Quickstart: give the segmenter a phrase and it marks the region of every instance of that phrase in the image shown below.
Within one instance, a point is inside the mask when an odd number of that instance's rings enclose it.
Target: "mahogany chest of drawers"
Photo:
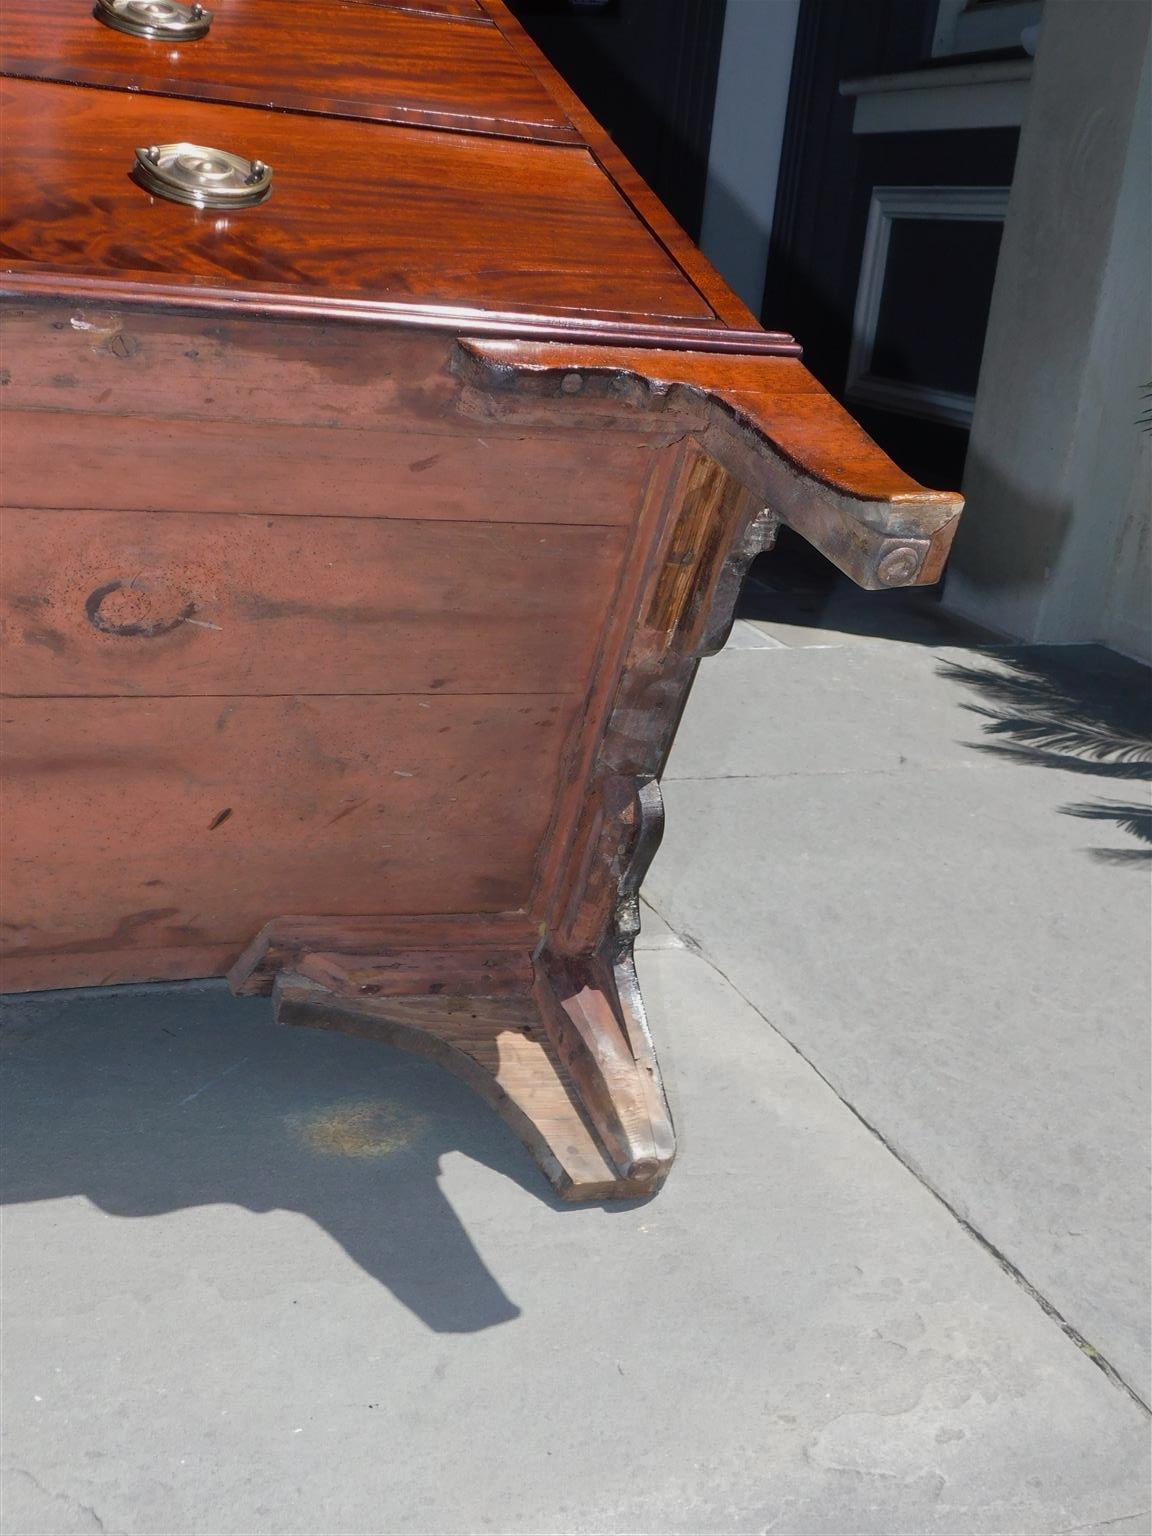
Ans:
[[[220,0],[211,9],[161,0],[7,0],[3,24],[4,270],[4,984],[16,990],[225,975],[240,992],[274,992],[278,1018],[369,1034],[443,1061],[490,1099],[571,1199],[643,1194],[659,1186],[673,1155],[673,1136],[631,959],[639,884],[661,830],[658,779],[698,660],[724,643],[744,566],[787,523],[865,587],[931,582],[938,578],[961,503],[903,476],[804,369],[793,339],[756,325],[496,0]]]

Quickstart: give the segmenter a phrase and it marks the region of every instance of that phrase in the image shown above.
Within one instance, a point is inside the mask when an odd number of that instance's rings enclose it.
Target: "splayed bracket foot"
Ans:
[[[641,1198],[654,1194],[665,1178],[674,1153],[673,1133],[628,957],[618,966],[597,957],[559,957],[542,950],[533,962],[528,952],[459,947],[436,952],[355,953],[348,945],[370,930],[344,935],[344,948],[309,947],[300,941],[305,933],[320,942],[325,920],[286,919],[270,925],[230,977],[235,991],[272,991],[276,1022],[335,1030],[380,1041],[438,1063],[466,1082],[521,1138],[561,1197],[571,1201]],[[269,972],[268,960],[285,962]]]

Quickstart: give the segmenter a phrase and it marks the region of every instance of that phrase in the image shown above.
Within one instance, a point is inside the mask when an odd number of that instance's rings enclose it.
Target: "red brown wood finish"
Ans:
[[[435,19],[447,18],[484,23],[487,19],[479,0],[348,0],[348,3],[355,3],[375,8],[401,11]]]
[[[257,0],[222,1],[210,51],[150,77],[134,39],[88,34],[84,14],[50,37],[52,4],[11,7],[9,69],[71,79],[5,79],[3,584],[5,805],[2,854],[5,986],[28,989],[228,974],[236,991],[271,993],[281,1022],[357,1032],[430,1057],[462,1076],[510,1123],[567,1199],[651,1194],[667,1174],[675,1143],[632,959],[640,884],[662,828],[658,781],[698,660],[724,643],[745,565],[787,523],[868,588],[937,580],[961,503],[904,477],[803,368],[790,337],[762,332],[536,53],[499,0],[334,3],[326,39],[273,53],[232,37],[227,18],[266,16]],[[129,176],[136,146],[184,140],[263,159],[275,168],[270,200],[232,213],[203,211],[147,193]],[[463,133],[384,121],[402,106],[402,79],[418,87],[423,114],[452,110]],[[403,62],[357,71],[368,27],[411,39]],[[275,7],[307,33],[317,0]],[[496,48],[490,77],[458,66]],[[187,98],[245,92],[246,106]]]
[[[618,568],[627,534],[612,527],[331,517],[12,509],[7,513],[7,552],[0,575],[0,636],[13,642],[3,684],[10,695],[324,694],[338,675],[341,693],[534,694],[581,691],[591,663],[600,593]]]
[[[731,328],[759,330],[759,322],[742,300],[732,291],[672,217],[601,126],[549,64],[531,38],[501,0],[482,0],[488,13],[520,57],[546,83],[597,158],[639,216],[658,237],[705,296],[716,314]]]
[[[653,317],[712,318],[704,300],[642,226],[584,150],[407,128],[392,128],[23,80],[5,79],[0,96],[6,174],[0,257],[92,276],[167,277],[245,287],[268,285],[315,293],[484,307],[576,310]],[[266,204],[223,214],[164,201],[146,194],[129,179],[136,146],[177,140],[228,149],[274,166],[275,192]],[[68,184],[67,195],[50,196],[50,187]]]
[[[230,0],[216,7],[210,32],[201,39],[179,44],[127,35],[99,23],[88,6],[69,0],[7,0],[0,18],[0,56],[5,70],[13,75],[182,97],[579,144],[580,135],[530,68],[494,26],[428,25],[428,16],[412,11],[333,0]],[[477,98],[477,81],[483,81],[483,98]]]

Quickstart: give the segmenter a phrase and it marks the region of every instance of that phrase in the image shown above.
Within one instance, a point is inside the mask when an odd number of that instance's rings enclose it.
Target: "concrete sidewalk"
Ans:
[[[704,665],[665,783],[669,831],[650,878],[640,971],[680,1134],[681,1156],[666,1190],[647,1206],[561,1208],[509,1131],[438,1069],[359,1040],[272,1027],[266,1001],[236,1001],[216,984],[27,997],[8,1008],[4,1536],[73,1532],[190,1533],[780,1533],[784,1536],[1148,1533],[1147,1401],[1148,881],[1139,818],[1101,802],[1138,802],[1137,783],[1081,770],[1091,743],[1123,743],[1143,677],[1106,652],[973,651],[914,613],[887,639],[862,637],[850,612],[839,627],[741,622],[726,653]]]

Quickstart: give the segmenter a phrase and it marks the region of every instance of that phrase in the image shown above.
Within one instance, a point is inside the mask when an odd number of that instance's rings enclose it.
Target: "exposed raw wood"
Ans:
[[[0,567],[0,634],[6,649],[4,689],[10,695],[324,694],[337,682],[343,694],[581,694],[591,671],[605,586],[613,583],[627,539],[622,529],[538,524],[462,523],[287,517],[12,509],[5,514],[5,552]]]
[[[646,1197],[659,1188],[660,1176],[624,1179],[609,1160],[583,1115],[577,1095],[542,1029],[531,998],[486,997],[347,1001],[289,971],[278,977],[273,1007],[279,1023],[333,1029],[379,1041],[434,1061],[465,1081],[502,1117],[527,1146],[560,1196],[571,1201]]]
[[[605,977],[596,978],[594,968],[558,965],[542,971],[537,990],[538,1005],[554,1049],[577,1088],[582,1103],[621,1177],[648,1183],[662,1177],[674,1154],[674,1140],[662,1095],[650,1091],[651,1083],[644,1066],[634,1058]]]
[[[61,978],[60,955],[73,957],[67,985],[96,984],[104,974],[98,957],[111,949],[228,948],[230,964],[272,916],[309,906],[323,914],[495,913],[521,907],[530,895],[537,852],[548,827],[568,729],[579,707],[578,698],[436,695],[422,696],[7,699],[2,716],[6,796],[0,866],[10,989],[36,987]]]
[[[459,949],[442,952],[378,953],[343,955],[321,951],[308,953],[301,962],[298,973],[341,996],[351,998],[405,996],[501,996],[527,993],[531,985],[531,967],[526,953],[507,954],[490,949]]]
[[[663,827],[658,781],[699,662],[725,641],[746,565],[788,523],[866,587],[933,581],[941,571],[960,501],[904,477],[801,367],[792,337],[761,331],[495,0],[333,0],[255,0],[221,4],[211,44],[180,55],[106,31],[65,0],[12,0],[9,69],[58,80],[3,80],[5,353],[4,574],[4,984],[18,989],[227,974],[237,992],[273,993],[279,1020],[364,1034],[438,1060],[472,1084],[522,1137],[567,1199],[650,1195],[668,1172],[675,1142],[633,964],[640,886]],[[275,168],[270,200],[223,214],[147,194],[128,177],[137,146],[182,139],[265,159]]]
[[[150,943],[147,929],[142,935],[130,925],[116,923],[109,931],[90,940],[66,940],[58,946],[50,933],[39,936],[45,941],[29,945],[30,954],[15,948],[0,956],[0,992],[10,993],[139,983],[143,977],[155,983],[225,976],[238,950],[235,942],[185,942],[187,935],[179,935],[180,942],[172,942],[172,929],[157,925],[155,943]],[[9,912],[19,877],[9,876],[0,882],[0,909]],[[155,914],[147,909],[138,914],[141,925],[155,921]]]
[[[408,522],[422,528],[432,523],[629,525],[650,459],[631,443],[605,444],[603,463],[592,463],[587,442],[521,435],[494,450],[487,433],[461,426],[457,434],[332,426],[301,427],[247,420],[246,451],[260,473],[238,478],[230,452],[236,441],[237,423],[149,416],[146,427],[129,426],[117,412],[84,414],[64,410],[54,419],[34,410],[5,412],[4,503],[15,508],[166,513],[232,513],[269,518],[380,518]],[[305,538],[305,532],[281,529],[279,538]],[[58,452],[46,461],[44,442],[58,444]]]
[[[795,528],[859,584],[873,589],[938,581],[963,503],[956,493],[927,490],[902,473],[799,363],[785,358],[704,358],[680,353],[573,347],[554,343],[462,342],[460,372],[478,384],[482,397],[477,413],[520,425],[542,425],[551,415],[547,402],[579,398],[579,409],[587,426],[633,422],[640,411],[683,416],[710,455],[766,504],[773,516]]]
[[[271,992],[276,975],[282,971],[301,971],[307,956],[342,957],[360,963],[368,955],[388,966],[397,956],[405,962],[399,969],[411,971],[410,959],[421,956],[428,962],[464,967],[460,956],[520,956],[526,965],[539,936],[524,912],[508,912],[479,915],[432,915],[420,918],[372,916],[322,916],[278,918],[264,927],[230,969],[229,980],[233,990],[246,995]]]

